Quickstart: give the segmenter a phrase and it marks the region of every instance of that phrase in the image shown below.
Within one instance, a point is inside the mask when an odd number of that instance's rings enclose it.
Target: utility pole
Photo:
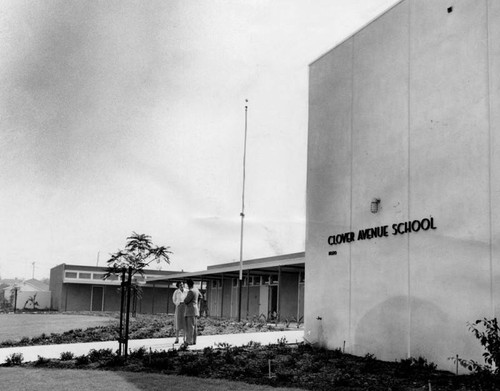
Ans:
[[[240,215],[241,217],[240,245],[240,257],[239,280],[239,293],[238,318],[238,322],[242,321],[241,320],[241,312],[242,296],[243,274],[243,235],[244,221],[245,213],[244,215],[245,197],[245,187],[246,165],[246,153],[247,131],[247,117],[248,105],[248,101],[246,98],[245,103],[245,115],[244,138],[244,142],[243,165],[243,174],[242,197],[242,206]]]

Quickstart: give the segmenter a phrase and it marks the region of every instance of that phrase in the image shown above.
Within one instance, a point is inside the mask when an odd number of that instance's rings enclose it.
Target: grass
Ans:
[[[119,313],[108,313],[104,316],[80,315],[70,313],[68,314],[24,314],[16,315],[12,314],[0,315],[0,324],[5,325],[6,332],[0,336],[0,347],[22,346],[103,341],[116,341],[118,337]],[[134,339],[174,337],[173,316],[162,313],[153,315],[149,314],[139,314],[135,317],[130,319],[130,327],[129,338]],[[263,332],[284,329],[286,325],[269,325],[259,321],[239,322],[207,318],[200,318],[198,322],[198,335],[236,334],[234,333]]]
[[[243,391],[296,391],[301,390],[296,388],[277,388],[216,379],[202,379],[190,377],[165,375],[154,373],[128,372],[92,371],[65,369],[38,369],[16,368],[0,368],[0,376],[3,389],[7,390],[42,391],[60,391],[64,390],[81,391],[93,390],[106,391],[136,391],[140,390],[157,391],[185,391],[191,389],[198,391],[230,391],[234,390]]]
[[[0,336],[0,342],[8,340],[16,340],[25,337],[34,337],[42,334],[61,333],[75,328],[83,329],[106,325],[117,322],[112,316],[98,316],[70,314],[53,313],[51,314],[0,314],[0,323],[2,326],[2,332]]]

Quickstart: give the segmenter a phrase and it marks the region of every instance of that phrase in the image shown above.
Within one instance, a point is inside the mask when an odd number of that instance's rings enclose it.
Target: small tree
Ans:
[[[33,309],[37,309],[36,308],[39,304],[36,299],[37,294],[36,292],[33,296],[29,296],[24,305],[24,309],[26,309],[28,305],[29,303]]]
[[[153,262],[160,263],[163,261],[169,264],[170,262],[169,254],[172,254],[168,246],[154,246],[150,236],[133,232],[131,236],[127,238],[127,243],[124,250],[119,250],[116,254],[111,254],[111,258],[107,262],[108,266],[104,277],[105,279],[113,275],[120,274],[125,270],[132,269],[132,276],[137,274],[144,275],[143,270]]]
[[[484,318],[476,321],[469,325],[469,329],[480,342],[484,349],[483,357],[486,364],[484,368],[498,375],[500,370],[500,330],[496,316],[495,318],[490,319]]]
[[[112,275],[121,275],[121,283],[120,329],[119,340],[119,353],[122,354],[122,346],[125,356],[127,356],[130,309],[130,304],[132,292],[132,279],[137,274],[144,276],[144,269],[153,262],[159,264],[163,262],[170,264],[170,260],[169,255],[173,253],[166,246],[154,246],[149,235],[133,233],[127,240],[125,248],[112,255],[107,262],[108,265],[103,279],[107,279]],[[125,330],[123,330],[123,320],[124,314],[126,315],[125,324]],[[123,308],[126,301],[126,309]]]
[[[483,357],[485,364],[482,364],[474,360],[470,360],[458,357],[458,356],[448,358],[457,364],[457,374],[459,365],[479,375],[485,375],[492,374],[497,376],[500,375],[500,329],[497,318],[495,317],[491,319],[483,318],[471,323],[467,323],[469,329],[479,341],[484,348]]]

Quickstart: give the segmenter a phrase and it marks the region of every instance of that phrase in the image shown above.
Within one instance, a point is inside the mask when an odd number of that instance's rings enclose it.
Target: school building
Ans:
[[[305,278],[316,283],[305,286],[305,339],[331,349],[341,347],[356,355],[373,354],[378,358],[388,360],[422,356],[446,369],[454,370],[454,363],[447,358],[457,356],[481,361],[482,348],[467,327],[468,322],[499,314],[500,303],[500,2],[495,0],[403,0],[310,64],[309,109]]]
[[[273,321],[302,321],[304,313],[304,252],[243,261],[243,283],[240,290],[239,274],[240,266],[239,262],[227,263],[209,266],[206,270],[195,272],[145,270],[144,278],[137,275],[135,279],[141,289],[141,293],[132,305],[137,313],[174,313],[175,308],[171,298],[178,282],[190,278],[203,293],[204,301],[204,315],[215,317],[233,319],[252,319],[257,318]],[[61,264],[51,269],[50,279],[51,301],[51,308],[60,311],[119,311],[120,303],[120,283],[119,276],[113,276],[103,281],[106,267]],[[241,290],[241,313],[239,308]]]
[[[106,271],[106,267],[61,264],[51,269],[50,274],[51,308],[60,311],[119,311],[121,298],[120,291],[120,276],[115,275],[103,281]],[[147,284],[148,280],[163,276],[167,276],[178,272],[170,271],[144,270],[144,277],[138,275],[134,276],[134,282],[138,284],[141,292],[132,303],[132,310],[138,313],[173,313],[175,309],[171,299],[175,286],[168,283],[157,283]]]
[[[205,312],[207,316],[234,319],[258,319],[273,321],[302,321],[304,313],[304,283],[305,255],[303,252],[271,257],[247,260],[242,263],[243,276],[241,290],[239,278],[240,262],[227,263],[209,266],[206,270],[197,272],[188,272],[173,274],[168,276],[152,278],[148,280],[147,284],[159,283],[175,285],[175,281],[183,281],[189,278],[193,280],[203,293],[206,303]]]

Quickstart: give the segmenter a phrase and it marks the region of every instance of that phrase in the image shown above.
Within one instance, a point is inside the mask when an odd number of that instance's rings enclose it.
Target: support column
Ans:
[[[246,316],[248,320],[249,314],[249,305],[250,289],[250,285],[249,280],[250,276],[250,272],[251,271],[247,270],[247,295],[246,312]]]
[[[220,299],[221,305],[221,318],[223,318],[223,313],[224,295],[224,274],[222,274],[221,285],[221,301]]]
[[[281,299],[280,295],[281,277],[281,266],[279,266],[278,269],[278,278],[277,297],[277,322],[279,322],[281,317],[280,311],[281,309]]]

